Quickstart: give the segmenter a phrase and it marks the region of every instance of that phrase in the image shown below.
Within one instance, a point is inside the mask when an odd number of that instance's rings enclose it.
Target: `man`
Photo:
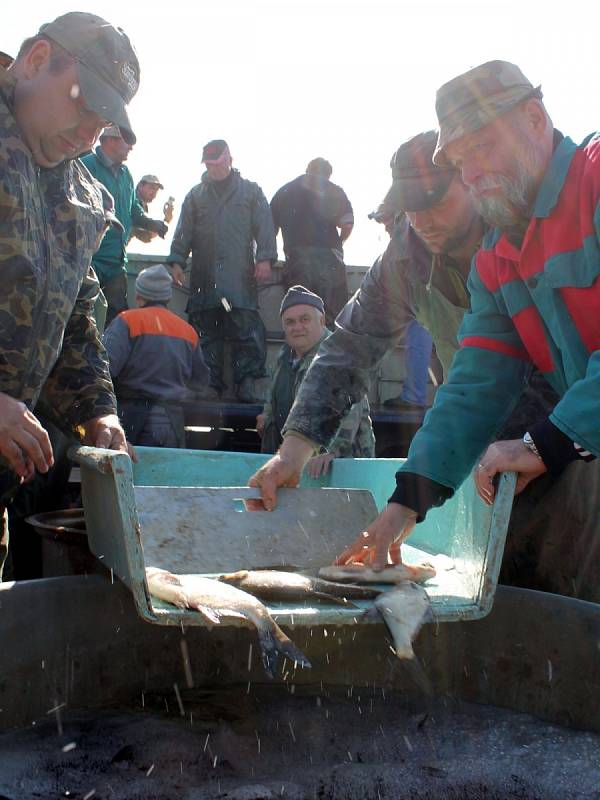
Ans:
[[[343,244],[351,234],[354,222],[352,207],[343,189],[330,181],[332,170],[331,164],[323,158],[315,158],[307,166],[306,173],[280,188],[270,202],[276,232],[281,229],[286,260],[284,271],[284,279],[287,287],[297,284],[303,285],[323,298],[328,328],[332,327],[334,319],[349,299],[346,272],[343,260]]]
[[[124,227],[122,232],[114,228],[108,232],[94,256],[92,262],[108,305],[106,321],[108,325],[116,315],[127,308],[127,282],[126,271],[127,259],[126,246],[133,226],[155,232],[163,238],[169,227],[161,220],[152,219],[147,216],[135,195],[133,179],[125,163],[134,143],[123,138],[121,129],[115,125],[104,130],[100,138],[100,143],[94,152],[83,157],[82,161],[94,177],[107,188],[114,198],[116,215]]]
[[[579,146],[555,130],[542,102],[540,87],[534,87],[514,64],[497,61],[477,67],[440,88],[436,104],[440,127],[435,162],[457,166],[489,222],[497,227],[486,236],[470,273],[471,313],[466,315],[461,329],[461,344],[446,384],[439,389],[433,409],[413,441],[408,459],[397,475],[397,487],[387,508],[339,560],[372,560],[377,569],[387,561],[389,546],[396,542],[393,557],[399,557],[399,544],[432,506],[441,505],[462,482],[477,462],[476,481],[480,495],[490,504],[494,498],[493,476],[503,469],[518,472],[517,492],[547,472],[558,479],[550,497],[552,515],[545,515],[553,527],[542,532],[551,545],[538,535],[531,543],[542,559],[535,572],[547,588],[594,600],[600,599],[598,573],[598,462],[586,464],[600,453],[598,398],[600,331],[600,227],[600,138],[593,134]],[[480,455],[514,404],[533,361],[562,398],[549,416],[529,429],[522,439],[495,443]],[[572,515],[574,497],[577,516]]]
[[[135,189],[136,197],[144,212],[148,215],[150,203],[157,197],[159,191],[164,189],[164,187],[156,175],[149,174],[142,176]],[[138,227],[133,227],[130,234],[130,240],[134,237],[145,243],[149,243],[158,235],[157,232]],[[164,222],[169,225],[172,220],[173,212],[172,197],[164,205],[163,210]]]
[[[282,349],[273,378],[270,399],[262,414],[257,417],[257,429],[262,437],[261,452],[274,453],[282,442],[281,433],[297,392],[323,340],[330,336],[325,324],[325,311],[322,298],[299,285],[290,288],[282,301],[280,313],[286,344]],[[306,466],[311,477],[317,477],[327,472],[334,458],[370,458],[375,456],[375,440],[369,412],[368,400],[365,396],[361,401],[355,404],[343,421],[327,452],[314,457]]]
[[[212,140],[203,147],[202,160],[206,167],[200,183],[193,187],[185,198],[173,240],[169,257],[175,282],[182,284],[188,256],[192,251],[192,265],[190,281],[189,319],[200,335],[204,355],[211,372],[212,395],[217,398],[224,389],[224,344],[227,339],[231,344],[233,359],[233,375],[238,401],[246,403],[254,403],[254,380],[265,376],[266,332],[258,311],[257,284],[269,281],[272,264],[276,259],[276,244],[271,215],[265,196],[257,184],[241,177],[239,171],[232,168],[232,158],[225,140]]]
[[[55,461],[48,435],[33,412],[42,405],[64,429],[82,434],[87,444],[127,451],[125,436],[116,415],[116,404],[109,372],[93,319],[93,306],[99,287],[89,262],[107,221],[99,187],[76,157],[90,148],[106,124],[118,124],[127,138],[134,139],[125,107],[139,88],[139,63],[126,34],[92,13],[68,13],[41,27],[39,33],[24,42],[9,70],[0,69],[0,275],[3,323],[0,334],[3,365],[0,387],[0,506],[5,507],[22,481],[31,479],[36,471],[46,473]],[[7,533],[6,522],[0,548],[0,566],[4,558]]]
[[[189,324],[166,308],[172,294],[172,278],[165,266],[161,264],[142,270],[136,280],[136,304],[139,308],[122,312],[107,328],[104,339],[119,407],[119,414],[128,439],[133,444],[161,447],[185,447],[185,436],[182,402],[192,398],[191,387],[202,387],[208,381],[209,371],[205,364],[197,333]]]

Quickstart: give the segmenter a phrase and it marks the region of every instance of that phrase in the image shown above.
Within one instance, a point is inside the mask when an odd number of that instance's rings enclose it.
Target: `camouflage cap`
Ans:
[[[431,130],[413,137],[401,145],[392,157],[390,164],[392,171],[393,182],[381,205],[397,214],[406,211],[420,211],[431,207],[443,198],[457,172],[453,167],[434,165],[432,159],[437,140],[437,131]]]
[[[451,80],[438,89],[436,96],[436,111],[440,130],[433,159],[436,164],[444,163],[443,149],[451,142],[482,128],[526,99],[534,97],[542,99],[541,86],[536,87],[526,78],[518,66],[506,61],[494,60],[481,65]]]
[[[42,26],[38,32],[58,44],[75,58],[80,86],[86,106],[121,129],[123,139],[133,145],[136,140],[127,112],[126,107],[138,90],[140,75],[139,61],[126,33],[94,14],[83,12],[69,12]]]

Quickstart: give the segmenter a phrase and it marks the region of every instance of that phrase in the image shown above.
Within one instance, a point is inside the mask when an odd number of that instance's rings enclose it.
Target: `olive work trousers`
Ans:
[[[555,593],[593,602],[600,603],[600,458],[589,463],[578,461],[571,463],[557,480],[546,474],[531,483],[515,500],[510,521],[500,577],[501,583]]]
[[[266,330],[257,310],[234,308],[227,312],[223,307],[190,313],[189,320],[200,336],[202,349],[205,361],[210,370],[210,385],[220,393],[226,388],[224,379],[225,341],[231,342],[232,370],[234,383],[238,387],[245,378],[258,379],[265,377],[266,349]]]
[[[307,246],[293,248],[287,253],[283,276],[286,288],[296,285],[301,285],[320,296],[324,303],[327,328],[332,329],[335,319],[348,300],[348,289],[345,265],[332,249],[321,247],[312,247]]]

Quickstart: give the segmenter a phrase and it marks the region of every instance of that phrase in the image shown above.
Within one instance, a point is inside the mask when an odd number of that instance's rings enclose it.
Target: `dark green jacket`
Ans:
[[[185,198],[167,261],[180,264],[185,270],[188,255],[192,252],[189,313],[222,307],[222,297],[234,308],[257,309],[257,288],[254,276],[255,263],[264,260],[275,261],[277,256],[275,236],[270,207],[260,187],[255,183],[242,178],[237,170],[233,170],[231,182],[223,194],[219,195],[205,172],[200,183],[192,188]]]
[[[15,83],[4,70],[0,70],[0,391],[23,402],[33,411],[41,400],[64,427],[73,428],[95,417],[116,411],[116,404],[104,350],[100,342],[93,315],[93,306],[98,293],[98,282],[90,264],[99,236],[104,229],[105,219],[100,191],[94,179],[78,160],[67,161],[50,170],[37,167],[11,112]],[[0,483],[12,473],[0,463]]]
[[[118,275],[125,267],[127,263],[126,245],[129,240],[132,227],[135,226],[152,230],[153,219],[147,216],[137,197],[132,176],[127,166],[121,165],[116,174],[107,164],[103,158],[99,145],[95,152],[84,156],[81,160],[95,178],[103,184],[113,197],[115,202],[115,213],[125,231],[120,231],[114,226],[110,227],[92,261],[94,267],[102,283]]]

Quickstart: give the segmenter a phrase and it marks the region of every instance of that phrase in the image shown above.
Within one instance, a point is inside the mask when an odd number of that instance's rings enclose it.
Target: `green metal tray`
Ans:
[[[168,562],[156,563],[162,528],[167,552],[176,550],[176,542],[172,543],[177,508],[208,487],[238,487],[234,493],[243,499],[253,491],[244,487],[249,477],[268,459],[267,455],[137,447],[139,462],[134,465],[126,454],[82,446],[71,453],[80,466],[83,498],[90,550],[130,588],[140,617],[157,624],[204,625],[198,613],[177,610],[150,597],[145,577],[143,508],[136,498],[153,497],[153,518],[146,523],[153,566],[174,566]],[[497,583],[516,481],[514,473],[501,474],[495,504],[489,508],[479,498],[470,477],[443,507],[431,511],[402,548],[405,562],[431,561],[439,573],[425,585],[431,600],[434,617],[440,621],[481,618],[491,610]],[[301,487],[346,489],[357,511],[355,520],[340,519],[319,558],[330,558],[351,542],[378,509],[383,509],[393,489],[395,473],[402,459],[336,459],[329,474],[318,480],[303,477]],[[244,539],[251,516],[256,536],[260,535],[259,514],[236,514],[235,526],[215,524],[213,508],[210,525],[202,525],[201,515],[190,500],[190,513],[185,516],[192,555],[195,524],[204,541],[214,538],[213,556],[203,557],[202,566],[176,570],[210,574],[230,568],[223,554],[232,543],[227,537]],[[361,619],[361,608],[368,608],[370,603],[357,603],[358,608],[323,605],[280,604],[272,603],[268,605],[280,625],[348,624]],[[307,555],[305,563],[297,564],[302,551],[288,544],[285,536],[280,537],[271,563],[292,563],[315,572],[316,565]],[[323,533],[304,519],[303,530],[305,552],[313,553]],[[314,506],[326,507],[327,492],[318,492]],[[285,490],[290,500],[280,504],[292,509],[295,490]],[[231,559],[231,570],[242,568],[239,556]],[[248,566],[261,566],[251,559],[252,547],[248,545]],[[265,513],[271,526],[278,511]],[[365,502],[365,490],[371,493],[374,503]],[[302,509],[305,513],[312,503],[304,503]],[[186,557],[184,564],[195,563]]]

